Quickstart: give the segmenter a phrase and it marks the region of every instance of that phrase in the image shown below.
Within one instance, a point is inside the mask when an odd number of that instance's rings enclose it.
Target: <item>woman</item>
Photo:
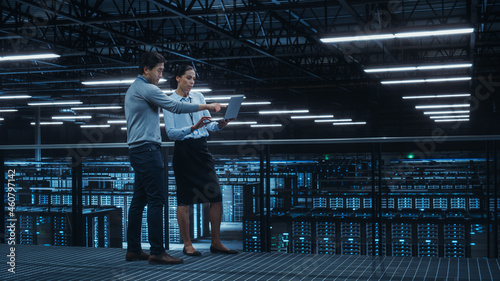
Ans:
[[[211,253],[237,254],[237,250],[230,250],[223,245],[220,239],[220,227],[222,215],[222,196],[212,157],[208,150],[206,139],[209,135],[208,131],[217,131],[223,128],[229,123],[226,119],[219,122],[211,122],[210,112],[204,111],[186,114],[176,114],[164,110],[164,116],[167,134],[170,139],[175,141],[173,164],[177,188],[177,217],[180,231],[184,244],[183,253],[190,256],[201,256],[201,253],[194,248],[191,241],[189,231],[189,205],[201,203],[210,203],[209,216],[211,224],[211,244],[210,249]],[[193,67],[188,65],[182,65],[176,68],[174,79],[170,80],[172,89],[177,89],[171,98],[179,102],[206,104],[202,93],[190,92],[195,82],[196,74]]]

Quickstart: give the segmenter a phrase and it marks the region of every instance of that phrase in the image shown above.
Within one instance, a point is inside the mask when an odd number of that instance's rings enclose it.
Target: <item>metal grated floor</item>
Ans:
[[[231,256],[213,254],[202,249],[203,257],[190,257],[182,255],[180,250],[168,251],[172,256],[184,258],[185,263],[181,265],[149,265],[147,261],[129,262],[124,261],[125,249],[118,249],[16,245],[16,274],[8,272],[9,265],[3,261],[0,271],[0,280],[200,280],[329,280],[482,280],[500,280],[500,259],[468,258],[387,257],[269,253],[252,253],[244,252]],[[0,244],[0,253],[6,262],[10,245]]]

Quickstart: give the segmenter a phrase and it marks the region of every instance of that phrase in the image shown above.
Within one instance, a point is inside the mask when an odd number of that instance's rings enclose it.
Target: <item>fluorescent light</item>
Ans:
[[[446,108],[453,107],[451,108],[462,107],[470,107],[470,104],[453,104],[449,105],[427,105],[415,106],[416,109],[420,109],[435,108]]]
[[[106,128],[110,127],[109,123],[108,125],[104,124],[106,125],[80,125],[81,128]]]
[[[422,114],[426,115],[441,114],[461,114],[468,113],[471,111],[469,110],[459,110],[455,111],[433,111],[425,112]]]
[[[51,102],[40,102],[28,103],[28,105],[33,106],[37,106],[54,105],[71,105],[82,104],[82,102],[80,101],[53,101]]]
[[[459,118],[468,118],[471,116],[467,115],[447,115],[443,116],[430,116],[431,119],[442,119]]]
[[[274,110],[270,111],[259,111],[259,114],[282,114],[299,113],[307,113],[310,111],[308,110]]]
[[[233,96],[211,96],[207,97],[204,97],[206,101],[209,100],[228,100]]]
[[[232,121],[227,124],[229,125],[246,125],[257,124],[257,122],[255,121]]]
[[[411,83],[422,83],[426,82],[425,79],[415,79],[411,80],[404,80],[386,81],[381,81],[381,84],[394,84]]]
[[[330,43],[349,42],[358,41],[377,40],[381,40],[399,38],[417,37],[432,36],[450,35],[463,34],[468,34],[474,32],[474,28],[461,28],[459,29],[452,29],[429,31],[406,32],[396,33],[392,33],[372,35],[347,36],[343,37],[323,38],[319,40],[325,43]]]
[[[368,73],[387,72],[406,71],[409,71],[416,70],[416,67],[393,67],[391,68],[384,68],[368,69],[364,69],[365,72]]]
[[[469,121],[468,117],[467,119],[443,119],[433,120],[436,122],[458,122]]]
[[[5,121],[3,120],[5,119],[0,117],[0,121]]]
[[[291,116],[291,119],[306,119],[323,118],[332,118],[335,116],[333,115],[308,115],[304,116]]]
[[[452,77],[450,78],[440,78],[422,79],[402,80],[382,81],[381,80],[381,84],[395,84],[414,83],[423,83],[442,82],[460,81],[464,81],[471,80],[471,77]]]
[[[363,70],[367,73],[390,72],[405,71],[428,70],[444,69],[457,68],[465,68],[470,67],[473,65],[469,63],[467,64],[452,64],[436,65],[416,66],[394,67],[366,69]]]
[[[252,127],[282,127],[282,124],[256,124],[254,125],[249,125]]]
[[[272,103],[270,102],[242,102],[241,106],[246,105],[268,105]],[[226,106],[230,103],[220,103],[220,105]]]
[[[127,123],[126,120],[108,120],[107,123],[112,124],[125,124]]]
[[[267,101],[263,102],[242,102],[242,105],[268,105],[272,103],[268,101]]]
[[[333,125],[364,125],[367,123],[365,122],[343,122],[339,123],[333,123]]]
[[[394,34],[396,38],[420,37],[429,36],[453,35],[460,34],[468,34],[474,32],[474,28],[463,28],[459,29],[450,29],[444,30],[426,31],[410,32],[406,32],[398,33]]]
[[[121,130],[127,130],[127,127],[122,127]]]
[[[0,112],[16,112],[19,110],[15,109],[0,109]]]
[[[221,96],[217,97],[205,97],[206,102],[208,100],[228,100],[232,97],[228,96]]]
[[[84,85],[104,85],[123,84],[131,84],[137,79],[124,79],[120,80],[113,80],[95,81],[88,81],[80,82]],[[162,78],[158,81],[161,83],[165,82],[167,80],[163,78]]]
[[[95,107],[72,107],[71,110],[107,110],[116,109],[120,109],[123,107],[119,106],[99,106]]]
[[[192,87],[191,92],[211,92],[212,90],[208,88],[193,88]],[[177,90],[164,90],[161,92],[168,93],[173,93]]]
[[[431,95],[413,96],[404,96],[401,98],[406,99],[421,99],[438,98],[442,98],[461,97],[467,97],[471,95],[472,94],[442,94],[440,95]]]
[[[442,69],[461,68],[465,68],[472,67],[472,65],[471,63],[467,63],[465,64],[452,64],[436,65],[420,66],[416,66],[417,70],[431,70]]]
[[[353,120],[351,119],[322,119],[320,120],[316,120],[313,122],[329,122],[327,123],[336,122],[349,122]]]
[[[395,38],[395,34],[379,34],[377,35],[371,35],[351,36],[342,37],[326,38],[319,39],[324,43],[330,43],[349,42],[356,41],[377,40],[391,39]]]
[[[460,81],[466,81],[471,80],[471,77],[455,77],[453,78],[441,78],[425,79],[425,82],[443,82]]]
[[[25,95],[0,95],[0,99],[25,99],[30,98],[33,96]]]
[[[34,55],[20,55],[10,56],[0,57],[0,61],[23,60],[40,59],[52,58],[56,58],[60,57],[60,55],[54,54],[36,54]]]
[[[52,119],[66,119],[70,120],[77,119],[90,119],[93,117],[86,115],[82,115],[80,116],[52,116]]]
[[[134,79],[127,79],[123,80],[118,80],[100,81],[90,81],[80,82],[84,85],[96,85],[113,84],[130,84],[134,82],[136,80]]]
[[[63,123],[64,122],[56,121],[54,122],[40,122],[40,125],[62,125]],[[36,125],[36,122],[32,122],[29,124],[33,125]]]

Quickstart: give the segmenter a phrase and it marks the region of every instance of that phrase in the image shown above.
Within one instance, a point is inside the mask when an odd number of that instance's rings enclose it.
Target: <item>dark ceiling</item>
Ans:
[[[92,111],[71,111],[66,107],[29,107],[26,102],[60,100],[81,100],[82,106],[123,105],[124,94],[128,86],[85,86],[82,81],[134,78],[137,74],[138,56],[146,51],[159,51],[167,60],[166,68],[170,73],[177,64],[188,63],[195,65],[198,76],[196,85],[213,89],[205,96],[244,94],[247,101],[271,101],[271,105],[243,106],[238,121],[256,121],[260,124],[283,124],[277,128],[254,128],[247,125],[233,126],[212,135],[212,139],[243,139],[330,138],[380,136],[406,136],[499,134],[499,114],[496,109],[500,87],[500,3],[496,1],[417,1],[276,0],[136,1],[132,0],[94,1],[1,1],[0,56],[39,53],[55,53],[62,56],[56,59],[13,61],[0,61],[0,95],[28,94],[33,97],[28,100],[1,100],[1,109],[18,109],[13,113],[0,113],[1,144],[35,143],[36,127],[29,124],[39,115],[41,121],[52,121],[51,116],[78,113],[90,114],[93,118],[82,123],[102,124],[111,119],[124,119],[123,110]],[[471,104],[470,122],[436,123],[414,107],[418,104],[433,104],[434,100],[402,100],[403,95],[443,94],[441,93],[471,93],[469,98],[440,99],[442,103],[466,102]],[[446,29],[456,27],[473,27],[473,34],[440,36],[330,44],[322,43],[319,38],[349,34],[371,35],[389,32]],[[316,123],[312,120],[290,119],[290,115],[259,115],[258,111],[273,109],[308,109],[311,115],[332,114],[339,119],[348,118],[366,125],[334,126],[330,123]],[[41,143],[75,143],[87,134],[76,122],[65,122],[63,126],[41,126]],[[365,73],[364,68],[383,66],[420,65],[464,62],[473,64],[471,68],[398,72],[374,75]],[[381,80],[453,77],[472,77],[471,81],[391,85],[381,85]],[[103,131],[103,142],[125,142],[126,136],[120,125],[114,125]],[[159,86],[168,90],[167,82]]]

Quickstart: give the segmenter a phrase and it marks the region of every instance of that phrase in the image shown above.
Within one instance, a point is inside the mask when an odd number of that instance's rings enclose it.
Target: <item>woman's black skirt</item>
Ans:
[[[173,166],[177,188],[177,201],[178,205],[188,205],[200,203],[218,202],[222,202],[222,196],[217,175],[214,166],[214,161],[208,150],[206,138],[188,139],[181,141],[176,141],[175,144],[173,159]]]

